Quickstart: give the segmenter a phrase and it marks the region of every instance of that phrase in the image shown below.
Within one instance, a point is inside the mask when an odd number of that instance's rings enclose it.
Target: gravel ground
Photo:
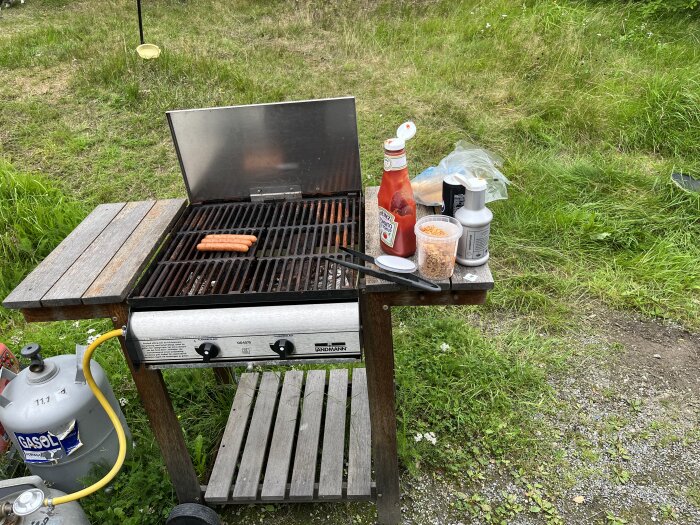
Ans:
[[[624,347],[604,367],[594,362],[571,377],[551,380],[562,401],[575,409],[574,416],[567,420],[550,420],[568,439],[561,442],[567,463],[561,478],[576,476],[568,491],[570,495],[583,495],[586,502],[580,505],[562,505],[560,510],[567,523],[594,522],[597,517],[612,512],[635,524],[649,524],[670,521],[700,525],[700,511],[696,494],[700,460],[700,335],[689,333],[675,325],[629,318],[616,318],[606,323],[604,342]]]

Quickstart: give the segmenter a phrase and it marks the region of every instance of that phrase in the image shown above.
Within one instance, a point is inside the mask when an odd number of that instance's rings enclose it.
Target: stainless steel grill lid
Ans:
[[[171,111],[167,115],[190,202],[233,201],[272,195],[288,194],[302,196],[319,196],[361,191],[361,179],[355,101],[353,97],[331,99]]]

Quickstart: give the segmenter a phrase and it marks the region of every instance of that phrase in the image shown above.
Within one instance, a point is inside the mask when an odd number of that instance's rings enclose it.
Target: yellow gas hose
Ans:
[[[52,499],[48,498],[44,500],[44,505],[50,507],[74,501],[89,495],[99,490],[108,484],[117,474],[120,470],[125,460],[127,449],[127,442],[124,430],[118,417],[94,380],[91,372],[90,365],[91,356],[97,347],[107,340],[124,335],[122,328],[104,334],[100,336],[88,346],[83,356],[82,365],[85,378],[89,387],[107,414],[113,425],[117,433],[119,448],[118,457],[112,469],[100,480],[94,484],[82,490],[63,496]]]

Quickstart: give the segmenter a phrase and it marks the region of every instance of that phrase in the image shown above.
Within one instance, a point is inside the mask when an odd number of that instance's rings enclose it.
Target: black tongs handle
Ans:
[[[341,250],[345,252],[377,266],[376,259],[368,254],[361,252],[345,247],[340,247]],[[414,273],[401,273],[400,277],[407,279],[413,282],[419,282],[423,283],[432,287],[433,283],[427,280],[420,277]],[[392,275],[398,275],[393,272],[388,272]]]
[[[374,269],[364,266],[327,256],[323,256],[322,258],[335,263],[381,279],[389,281],[406,286],[412,287],[431,292],[439,292],[443,290],[438,285],[431,283],[411,280],[397,274]]]
[[[344,246],[340,246],[340,250],[360,259],[371,263],[376,265],[375,258],[365,253],[357,251],[353,249]]]

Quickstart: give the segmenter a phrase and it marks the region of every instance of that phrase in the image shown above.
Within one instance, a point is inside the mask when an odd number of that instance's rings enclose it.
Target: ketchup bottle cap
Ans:
[[[399,151],[405,148],[405,143],[404,139],[400,138],[392,138],[385,140],[384,145],[385,150],[390,151]]]
[[[417,129],[415,123],[412,121],[407,121],[399,126],[397,129],[396,136],[401,139],[407,141],[414,137],[416,133]]]

